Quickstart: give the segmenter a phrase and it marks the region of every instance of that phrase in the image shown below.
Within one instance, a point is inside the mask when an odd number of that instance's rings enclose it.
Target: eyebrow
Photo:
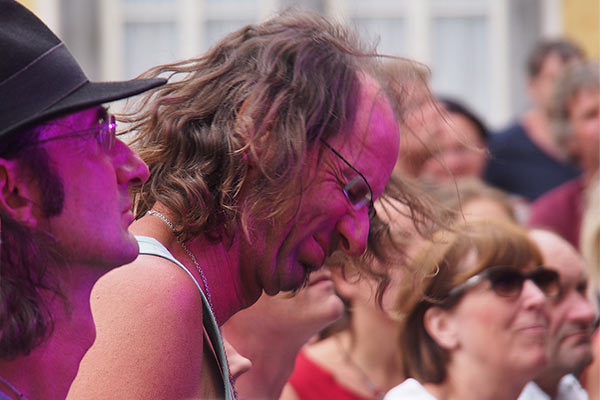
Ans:
[[[107,107],[103,106],[99,106],[97,109],[96,114],[97,120],[107,120],[108,116],[108,111]]]

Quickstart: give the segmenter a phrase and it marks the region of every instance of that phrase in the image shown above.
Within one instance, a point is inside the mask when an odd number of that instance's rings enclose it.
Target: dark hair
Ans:
[[[47,233],[26,228],[0,210],[1,225],[0,230],[0,358],[10,359],[22,354],[27,354],[49,336],[53,327],[52,315],[44,303],[42,292],[52,293],[62,298],[57,278],[50,271],[60,259],[54,239]],[[52,164],[44,147],[36,145],[44,126],[40,126],[3,139],[0,158],[17,160],[22,171],[38,182],[42,196],[41,209],[46,217],[57,215],[62,212],[64,200],[64,187]]]
[[[487,143],[489,136],[489,132],[482,120],[472,111],[466,106],[462,103],[456,100],[442,97],[438,99],[445,107],[446,110],[452,113],[455,113],[463,116],[473,123],[476,127],[478,135],[484,143]]]
[[[534,47],[529,56],[527,62],[527,70],[529,78],[534,78],[539,74],[547,57],[551,54],[555,54],[559,56],[564,63],[574,59],[583,59],[585,55],[582,49],[573,42],[564,38],[562,39],[545,40],[540,42]]]
[[[404,373],[407,377],[413,377],[423,383],[442,383],[446,378],[450,353],[436,342],[430,335],[425,327],[424,320],[426,311],[433,306],[448,308],[455,306],[460,299],[447,298],[451,289],[482,271],[493,266],[502,265],[525,268],[532,264],[541,265],[543,261],[541,253],[522,228],[504,221],[481,221],[456,225],[452,231],[441,231],[436,233],[431,241],[424,246],[411,262],[412,276],[407,275],[398,293],[396,309],[401,317],[400,326],[399,346]],[[475,262],[466,262],[471,253],[477,257]]]

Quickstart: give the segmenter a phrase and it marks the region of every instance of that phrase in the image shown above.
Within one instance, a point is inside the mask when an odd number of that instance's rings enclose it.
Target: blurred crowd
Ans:
[[[462,101],[433,94],[428,67],[414,61],[382,55],[365,45],[354,31],[311,13],[294,9],[229,34],[202,56],[155,67],[134,80],[123,82],[90,82],[61,41],[39,19],[13,0],[0,0],[0,45],[6,55],[0,63],[0,214],[2,241],[0,280],[0,399],[245,399],[600,400],[600,177],[600,64],[567,38],[542,40],[531,50],[526,67],[531,107],[503,131],[495,132]],[[114,119],[101,104],[143,93],[142,97]],[[118,120],[133,139],[127,145],[116,135]]]

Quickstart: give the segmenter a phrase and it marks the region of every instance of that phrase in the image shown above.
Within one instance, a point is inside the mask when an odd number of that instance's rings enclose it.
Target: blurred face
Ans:
[[[382,193],[398,156],[399,133],[392,109],[373,79],[365,76],[362,80],[362,92],[354,126],[328,139],[327,143],[336,151],[337,155],[323,144],[317,143],[309,151],[301,199],[291,215],[262,228],[265,232],[265,242],[242,243],[242,260],[252,260],[241,267],[257,275],[256,280],[267,294],[273,295],[279,292],[295,289],[302,285],[309,273],[320,268],[328,256],[338,249],[352,256],[358,256],[365,252],[369,228],[368,203],[356,208],[351,199],[355,193],[373,193],[373,200]],[[357,182],[351,194],[343,190],[350,182]],[[360,172],[365,179],[359,176],[356,171]],[[349,166],[340,156],[354,167]]]
[[[529,82],[529,94],[536,106],[546,111],[550,109],[550,105],[554,94],[555,85],[571,62],[564,62],[558,54],[553,52],[548,54],[544,60],[541,68],[537,76],[531,78]]]
[[[281,332],[282,337],[310,337],[341,317],[344,307],[342,301],[335,293],[331,273],[328,268],[323,268],[318,271],[311,273],[306,286],[302,288],[295,294],[287,292],[272,296],[263,294],[256,303],[232,316],[224,326],[224,332],[234,346],[241,351],[247,346],[242,343],[246,340],[248,330],[267,330]]]
[[[456,306],[450,310],[450,320],[456,330],[456,345],[452,352],[452,357],[463,357],[474,366],[484,365],[498,371],[502,375],[513,373],[532,378],[538,373],[547,361],[546,344],[548,330],[548,304],[546,296],[531,280],[526,280],[518,297],[502,297],[492,290],[490,282],[486,280],[480,284],[467,290]]]
[[[477,126],[461,114],[451,112],[447,114],[447,122],[443,123],[440,133],[431,144],[432,153],[424,164],[421,172],[421,176],[440,182],[462,177],[481,177],[487,158],[485,144],[478,133]]]
[[[433,140],[437,140],[443,127],[443,122],[440,112],[440,104],[432,96],[427,86],[424,84],[415,86],[409,94],[409,99],[407,103],[407,108],[402,117],[400,153],[397,164],[395,168],[395,173],[416,177],[419,175],[423,164],[429,156],[429,150]]]
[[[131,211],[132,201],[128,191],[131,186],[143,183],[148,177],[147,166],[124,143],[110,135],[98,136],[98,125],[106,125],[106,110],[97,106],[53,121],[40,137],[52,163],[64,186],[64,207],[59,215],[48,218],[41,228],[46,230],[55,236],[63,254],[72,262],[101,268],[114,267],[130,262],[137,256],[138,247],[134,237],[127,230],[134,218]]]
[[[598,170],[598,166],[600,162],[600,90],[581,90],[577,92],[570,102],[568,108],[569,121],[571,125],[572,133],[572,145],[575,154],[584,169],[591,174]]]
[[[491,198],[480,197],[471,199],[462,204],[462,212],[466,221],[485,218],[501,219],[513,221],[514,218],[501,203]]]
[[[585,271],[584,260],[573,247],[561,238],[551,233],[542,231],[533,231],[531,236],[540,249],[548,267],[559,272],[562,289],[562,296],[552,304],[549,331],[550,364],[549,368],[561,370],[564,374],[578,372],[592,361],[591,338],[595,316],[593,306],[586,297],[586,292],[588,280]]]

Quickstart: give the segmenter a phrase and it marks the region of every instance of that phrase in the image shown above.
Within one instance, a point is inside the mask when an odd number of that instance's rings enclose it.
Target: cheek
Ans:
[[[463,307],[460,314],[459,327],[463,343],[468,346],[476,346],[478,350],[490,351],[490,343],[496,343],[500,349],[504,349],[507,344],[508,331],[511,319],[505,310],[490,301],[481,298],[472,300],[468,307]]]

